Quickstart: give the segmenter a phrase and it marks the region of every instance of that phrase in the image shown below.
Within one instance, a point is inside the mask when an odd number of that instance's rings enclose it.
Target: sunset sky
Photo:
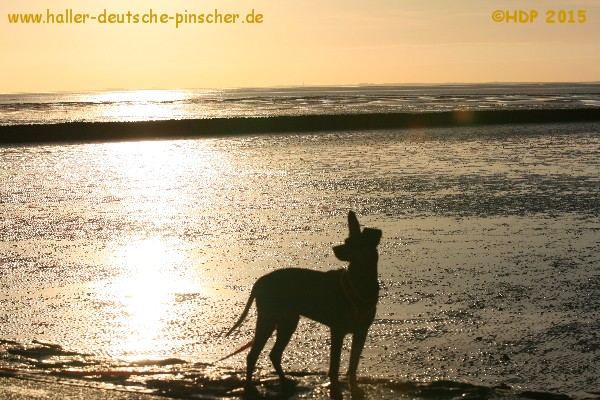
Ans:
[[[362,83],[518,82],[545,81],[600,81],[600,0],[320,0],[3,0],[0,4],[0,44],[2,51],[0,93],[124,89],[166,89],[355,84]],[[211,13],[217,8],[221,14],[238,13],[241,20],[253,9],[264,16],[263,24],[183,24],[176,28],[175,21],[164,24],[101,24],[93,20],[83,24],[10,24],[8,14],[23,13],[64,14],[66,9],[96,16],[103,13],[142,15],[150,12],[170,15]],[[540,14],[533,23],[493,22],[494,10],[533,10]],[[546,10],[573,10],[572,14],[566,13],[567,23],[546,23]],[[586,22],[579,23],[582,10]]]

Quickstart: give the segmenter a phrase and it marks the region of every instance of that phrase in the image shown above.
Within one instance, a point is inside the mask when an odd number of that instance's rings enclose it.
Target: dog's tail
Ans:
[[[250,294],[249,298],[243,311],[237,322],[235,324],[226,334],[225,337],[229,336],[229,335],[241,325],[247,316],[248,313],[250,309],[255,298],[254,287]]]

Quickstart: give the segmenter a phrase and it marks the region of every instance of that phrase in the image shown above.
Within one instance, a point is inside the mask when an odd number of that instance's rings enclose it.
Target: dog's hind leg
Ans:
[[[272,350],[270,353],[270,358],[275,369],[279,377],[282,386],[286,386],[292,384],[293,382],[285,377],[281,364],[282,355],[293,334],[297,327],[299,320],[299,316],[293,316],[289,317],[285,317],[278,320],[277,327],[277,336],[276,341]]]
[[[276,322],[273,318],[264,316],[259,313],[257,318],[255,334],[253,344],[247,358],[246,385],[247,388],[252,386],[252,376],[259,356],[266,343],[274,331],[276,326]]]

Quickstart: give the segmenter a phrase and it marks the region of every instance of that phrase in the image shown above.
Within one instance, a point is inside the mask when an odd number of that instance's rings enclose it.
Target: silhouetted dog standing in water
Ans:
[[[340,260],[349,262],[348,268],[323,272],[306,269],[292,268],[277,270],[258,279],[254,285],[248,301],[240,318],[227,334],[228,335],[241,325],[256,299],[257,319],[254,341],[247,359],[246,386],[247,391],[255,390],[251,380],[258,357],[272,333],[277,330],[276,342],[270,354],[270,358],[283,386],[288,385],[292,382],[286,378],[281,365],[282,354],[298,324],[301,315],[327,325],[331,330],[331,347],[329,375],[332,388],[332,396],[339,397],[340,391],[338,383],[341,351],[345,335],[351,333],[353,337],[348,372],[348,377],[352,393],[359,394],[356,378],[356,374],[360,356],[364,346],[369,328],[375,317],[379,291],[377,267],[378,259],[377,247],[380,241],[382,233],[380,229],[366,228],[361,231],[358,220],[354,212],[350,211],[348,215],[349,235],[344,244],[333,248],[336,257]]]

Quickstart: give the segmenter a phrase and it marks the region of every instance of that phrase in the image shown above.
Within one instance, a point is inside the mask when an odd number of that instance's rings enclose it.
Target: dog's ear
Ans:
[[[348,216],[349,237],[352,238],[358,238],[361,234],[361,232],[360,225],[355,213],[353,211],[349,211]]]

